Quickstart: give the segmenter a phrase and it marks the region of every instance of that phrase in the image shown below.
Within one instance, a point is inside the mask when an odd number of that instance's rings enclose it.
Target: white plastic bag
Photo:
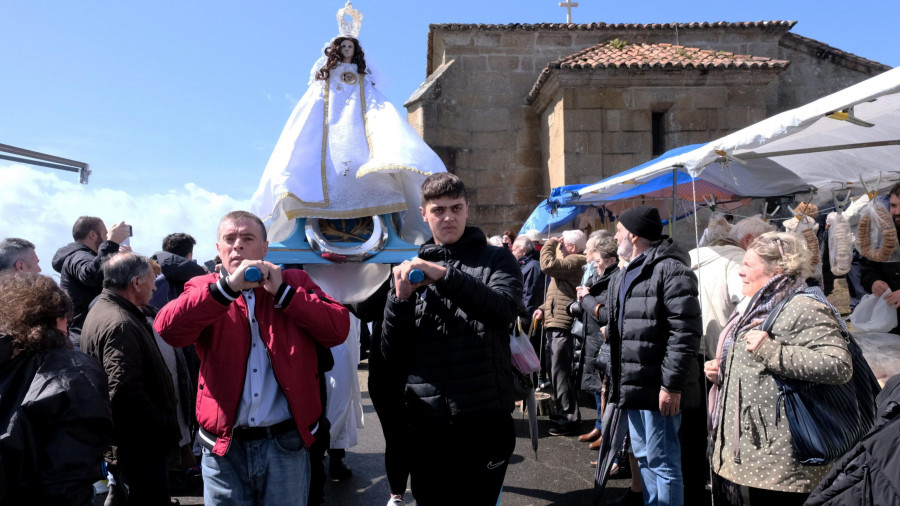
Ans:
[[[828,237],[830,264],[832,273],[836,276],[842,276],[846,274],[850,271],[852,262],[852,236],[849,222],[845,216],[836,212],[833,212],[827,215],[826,222],[828,225]]]
[[[852,322],[853,330],[859,332],[889,332],[898,325],[897,310],[889,306],[884,298],[892,292],[888,290],[880,297],[873,294],[868,294],[863,297],[850,316],[850,321]]]
[[[510,336],[510,347],[513,365],[521,372],[525,374],[529,374],[540,370],[540,361],[526,334],[522,330],[517,321]]]

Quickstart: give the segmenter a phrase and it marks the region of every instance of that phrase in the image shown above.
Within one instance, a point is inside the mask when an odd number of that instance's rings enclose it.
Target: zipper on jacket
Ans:
[[[871,470],[868,465],[863,465],[862,467],[864,475],[863,478],[863,498],[865,502],[864,504],[868,506],[875,506],[871,481]]]

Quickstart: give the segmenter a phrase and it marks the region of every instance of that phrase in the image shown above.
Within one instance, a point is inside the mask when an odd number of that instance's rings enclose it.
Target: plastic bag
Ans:
[[[810,216],[800,215],[800,218],[794,217],[784,221],[783,225],[786,231],[798,235],[806,243],[811,255],[810,264],[814,267],[820,262],[820,258],[817,234],[819,227],[818,223]],[[820,271],[821,267],[814,269]]]
[[[857,240],[859,250],[862,255],[870,260],[878,262],[887,262],[898,248],[898,240],[895,226],[888,212],[880,202],[872,202],[862,209],[859,220]]]
[[[521,372],[525,374],[529,374],[540,370],[540,361],[536,353],[527,336],[522,330],[517,321],[510,336],[510,347],[513,365]]]
[[[852,323],[854,332],[889,332],[898,325],[897,310],[889,306],[884,298],[892,292],[888,290],[880,297],[873,294],[868,294],[864,296],[849,317]]]
[[[836,212],[833,212],[827,215],[826,222],[828,226],[829,255],[831,270],[834,276],[842,276],[846,274],[850,271],[852,262],[852,237],[850,224],[844,215]]]

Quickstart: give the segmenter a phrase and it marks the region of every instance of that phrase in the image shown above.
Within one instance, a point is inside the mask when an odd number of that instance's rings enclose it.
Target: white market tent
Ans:
[[[812,202],[819,204],[833,199],[832,190],[851,189],[855,195],[863,192],[861,178],[870,189],[888,186],[900,177],[900,68],[896,68],[801,107],[784,112],[682,154],[662,160],[636,171],[612,177],[580,189],[572,196],[571,203],[584,204],[603,201],[663,174],[679,169],[687,170],[690,175],[747,197],[764,197],[813,192]]]

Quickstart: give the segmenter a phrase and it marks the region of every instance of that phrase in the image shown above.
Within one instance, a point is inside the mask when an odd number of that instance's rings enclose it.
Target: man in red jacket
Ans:
[[[344,342],[349,330],[348,311],[328,296],[302,270],[284,270],[263,259],[267,252],[266,230],[259,217],[244,211],[230,212],[219,223],[217,249],[223,264],[222,271],[188,280],[183,294],[163,308],[156,318],[155,327],[164,340],[178,348],[194,343],[201,360],[197,400],[200,443],[203,447],[204,504],[271,504],[304,503],[308,494],[310,471],[308,448],[313,442],[321,413],[315,344],[329,348]],[[260,281],[247,281],[245,274],[253,266],[261,272]]]

